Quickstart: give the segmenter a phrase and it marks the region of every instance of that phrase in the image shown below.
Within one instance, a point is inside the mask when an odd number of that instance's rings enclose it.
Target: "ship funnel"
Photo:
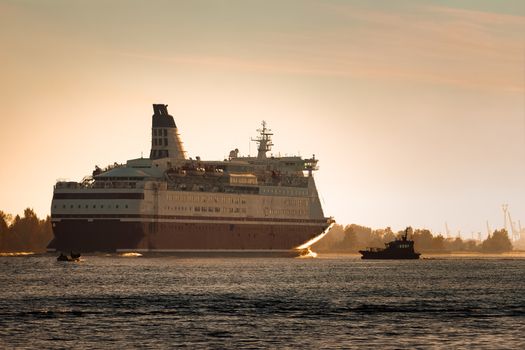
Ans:
[[[152,159],[169,158],[177,160],[181,160],[186,159],[186,154],[176,125],[173,117],[167,113],[167,105],[161,104],[153,104],[154,113],[152,117],[152,136],[150,158]]]

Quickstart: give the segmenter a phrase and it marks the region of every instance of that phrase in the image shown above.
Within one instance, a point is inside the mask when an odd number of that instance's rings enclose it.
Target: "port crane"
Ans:
[[[512,236],[512,241],[516,242],[517,241],[520,239],[520,230],[519,232],[515,225],[515,222],[513,221],[512,220],[510,212],[507,212],[511,228]]]
[[[446,234],[447,238],[451,238],[450,231],[448,225],[447,221],[446,223],[445,221],[445,226]]]
[[[519,222],[519,228],[520,229],[516,228],[516,224],[512,219],[510,212],[508,209],[508,204],[503,204],[502,206],[504,222],[504,226],[505,230],[509,233],[508,227],[507,224],[507,218],[510,225],[511,241],[515,242],[519,241],[521,237],[521,233],[523,232],[521,226],[521,222]]]
[[[488,219],[486,222],[487,232],[488,237],[487,235],[488,238],[489,236],[490,238],[492,231],[489,224]]]

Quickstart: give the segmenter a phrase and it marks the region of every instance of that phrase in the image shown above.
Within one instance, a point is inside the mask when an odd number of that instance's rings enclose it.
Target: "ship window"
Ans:
[[[154,146],[158,145],[157,144],[157,139],[155,138],[154,137],[153,142]]]
[[[81,207],[81,205],[78,205],[78,209],[82,208]]]
[[[85,209],[89,209],[87,208],[89,207],[86,203],[85,208]]]
[[[153,136],[157,136],[157,129],[153,129]]]
[[[100,208],[104,208],[104,205],[101,205]]]
[[[167,129],[164,129],[163,131],[164,137],[167,137]]]
[[[118,204],[114,206],[116,207],[114,208],[117,208],[118,210],[119,206]]]
[[[125,208],[128,208],[128,205],[126,203]]]
[[[96,208],[96,205],[93,205],[93,208]]]
[[[164,138],[164,146],[167,146],[168,144],[168,139],[166,138]]]
[[[72,205],[70,205],[71,210],[74,206]]]

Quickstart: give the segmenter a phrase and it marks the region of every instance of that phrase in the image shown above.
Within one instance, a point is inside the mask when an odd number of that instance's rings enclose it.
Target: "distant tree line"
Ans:
[[[408,237],[414,240],[415,250],[421,253],[444,253],[458,251],[488,253],[501,253],[511,251],[513,248],[510,240],[507,231],[503,229],[494,231],[488,238],[481,242],[473,240],[464,240],[459,237],[453,238],[445,238],[442,234],[434,235],[427,229],[416,229]],[[318,252],[330,252],[355,253],[359,250],[365,249],[371,247],[384,247],[385,242],[390,242],[405,232],[403,231],[394,233],[390,227],[374,230],[368,227],[352,224],[347,226],[335,225],[329,233],[322,239],[314,245],[313,249]]]
[[[0,210],[0,252],[45,252],[47,246],[53,237],[51,222],[49,215],[42,221],[31,208],[26,208],[23,217],[10,215]],[[444,238],[441,234],[433,235],[428,229],[416,229],[409,237],[415,241],[415,250],[422,253],[443,253],[455,251],[462,251],[488,253],[499,253],[511,251],[513,248],[506,230],[497,230],[482,242],[471,240],[463,240],[459,237],[455,238]],[[394,232],[390,227],[374,230],[368,227],[352,224],[347,226],[335,225],[329,234],[314,245],[313,250],[320,252],[330,252],[355,253],[359,250],[371,247],[384,247],[384,243],[391,241],[400,236],[404,231]]]
[[[18,215],[14,217],[0,210],[0,252],[45,252],[47,246],[53,236],[50,217],[48,215],[45,220],[41,220],[32,209],[28,208],[24,210],[23,218]]]

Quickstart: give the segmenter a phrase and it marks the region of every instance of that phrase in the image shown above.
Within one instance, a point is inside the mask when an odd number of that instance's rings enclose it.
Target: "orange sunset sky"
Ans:
[[[443,233],[446,221],[455,235],[459,229],[465,238],[480,231],[485,236],[487,219],[493,229],[503,225],[501,204],[507,203],[514,220],[525,222],[525,1],[286,1],[131,1],[0,0],[0,148],[2,163],[0,175],[0,210],[17,215],[30,206],[40,215],[49,215],[54,182],[61,177],[79,181],[94,168],[149,154],[152,103],[166,103],[177,124],[189,156],[223,160],[234,147],[244,155],[256,153],[249,141],[264,118],[274,133],[274,155],[298,154],[321,159],[316,177],[326,213],[342,224],[356,223],[376,228],[390,226],[396,231],[410,225]]]

